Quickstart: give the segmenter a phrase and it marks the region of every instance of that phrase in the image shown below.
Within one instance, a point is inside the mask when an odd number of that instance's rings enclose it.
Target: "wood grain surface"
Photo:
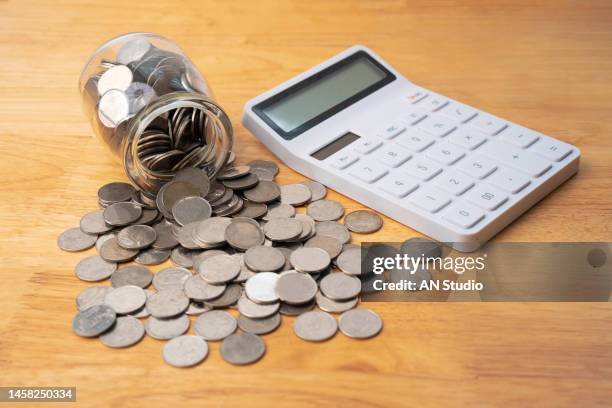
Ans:
[[[612,309],[609,304],[369,303],[384,318],[384,332],[374,340],[354,341],[339,334],[333,340],[319,344],[304,343],[291,333],[292,319],[285,318],[280,330],[264,337],[269,351],[260,363],[245,367],[234,367],[220,359],[218,343],[212,343],[208,360],[193,369],[178,370],[161,362],[162,343],[149,338],[126,350],[110,350],[97,341],[78,338],[71,330],[75,296],[88,285],[75,278],[72,268],[84,254],[62,253],[55,244],[59,232],[76,225],[83,214],[96,208],[96,190],[107,181],[126,180],[120,167],[99,144],[82,113],[76,84],[82,67],[97,45],[118,34],[133,31],[154,31],[175,40],[202,71],[236,127],[235,150],[241,162],[274,156],[239,124],[243,102],[356,43],[368,45],[415,83],[579,146],[583,153],[580,172],[496,237],[496,241],[612,241],[612,103],[612,3],[608,1],[439,1],[190,1],[50,1],[0,0],[0,260],[0,386],[77,386],[77,401],[84,406],[399,406],[422,407],[455,406],[609,406],[612,395]],[[403,240],[420,234],[387,218],[381,231],[355,240]],[[303,180],[302,176],[281,165],[279,183]],[[350,211],[361,205],[331,191]]]

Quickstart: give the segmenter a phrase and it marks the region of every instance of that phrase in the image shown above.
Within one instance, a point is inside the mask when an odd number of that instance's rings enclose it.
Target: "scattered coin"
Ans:
[[[338,219],[342,217],[344,213],[344,207],[339,203],[335,201],[329,200],[319,200],[309,204],[307,208],[307,214],[317,221],[333,221]]]
[[[244,251],[263,244],[265,237],[263,232],[257,223],[246,222],[235,218],[231,224],[225,229],[225,239],[231,247]]]
[[[315,235],[307,241],[304,245],[304,247],[309,248],[313,247],[322,249],[326,251],[329,255],[331,259],[336,258],[342,251],[343,246],[342,242],[333,237],[328,236],[324,235]]]
[[[62,233],[58,238],[57,243],[60,249],[71,252],[75,252],[82,251],[89,248],[93,247],[98,237],[95,235],[88,234],[80,230],[80,228],[70,228]]]
[[[75,268],[75,273],[79,279],[92,282],[106,279],[110,277],[116,269],[117,267],[116,263],[106,261],[97,255],[93,255],[79,261]]]
[[[367,210],[358,210],[347,214],[344,219],[344,223],[350,231],[366,234],[378,231],[382,226],[383,222],[381,217],[377,213]]]
[[[243,332],[259,335],[267,334],[275,330],[280,326],[281,322],[281,316],[278,312],[268,317],[255,319],[247,317],[242,314],[238,316],[238,326]]]
[[[104,302],[114,310],[118,314],[127,314],[135,311],[141,308],[147,300],[146,294],[141,287],[131,285],[123,286],[115,289],[106,294]]]
[[[325,297],[319,290],[316,295],[316,303],[319,308],[324,311],[331,313],[341,313],[351,309],[355,307],[358,302],[358,298],[351,299],[343,301],[338,301],[330,299]]]
[[[300,248],[292,253],[291,258],[290,256],[291,263],[296,270],[300,272],[311,273],[317,273],[329,267],[331,260],[330,256],[325,250],[318,248]]]
[[[277,175],[279,171],[278,165],[275,163],[271,161],[265,160],[254,160],[246,164],[253,170],[254,169],[260,169],[262,168],[268,171],[273,174],[273,177]]]
[[[174,179],[176,181],[184,181],[197,187],[199,191],[199,195],[202,197],[206,197],[211,189],[211,184],[207,175],[205,171],[201,169],[193,167],[188,167],[180,170],[175,174]]]
[[[318,288],[317,283],[310,275],[298,272],[288,272],[281,275],[278,280],[276,286],[276,291],[281,301],[290,304],[303,304],[312,301],[315,297]]]
[[[141,225],[151,225],[157,221],[159,217],[159,212],[155,209],[148,209],[144,207],[143,207],[141,216],[134,223],[134,224]]]
[[[92,306],[104,304],[104,299],[107,293],[113,290],[113,288],[109,286],[94,286],[85,289],[79,293],[76,299],[76,303],[78,311],[82,311]]]
[[[258,177],[255,175],[250,173],[247,175],[242,177],[229,180],[223,180],[222,183],[226,188],[230,188],[234,190],[243,190],[248,189],[255,186],[259,181]]]
[[[202,314],[194,321],[194,331],[200,336],[206,340],[213,341],[219,341],[234,333],[237,327],[237,321],[232,315],[225,311],[221,310],[212,310]]]
[[[335,238],[344,244],[348,243],[351,238],[351,234],[347,227],[344,225],[335,221],[325,221],[317,223],[315,228],[316,232],[316,235],[321,236],[321,235],[328,236]]]
[[[100,339],[103,344],[109,347],[116,348],[123,348],[131,346],[139,342],[143,338],[145,331],[141,322],[136,318],[132,316],[123,316],[117,318],[115,323],[111,329],[101,335]]]
[[[248,268],[256,272],[266,271],[270,272],[280,270],[284,265],[286,260],[284,254],[279,249],[260,245],[249,248],[244,255],[244,261]]]
[[[271,181],[260,181],[256,186],[243,192],[245,198],[252,202],[257,203],[263,203],[267,204],[276,200],[281,196],[281,189],[275,182]]]
[[[241,166],[236,166],[225,168],[221,173],[217,175],[217,180],[227,180],[242,177],[250,173],[250,167],[243,165]]]
[[[178,224],[183,226],[192,222],[201,221],[210,217],[212,213],[211,205],[203,197],[186,197],[177,202],[172,209],[172,212],[174,219]]]
[[[103,214],[103,210],[98,210],[89,213],[82,217],[80,221],[80,230],[88,234],[103,234],[113,229],[113,226],[107,224],[104,219]]]
[[[311,302],[299,305],[291,305],[287,303],[281,303],[280,310],[279,310],[282,315],[293,316],[298,316],[309,311],[313,309],[314,305],[316,304],[314,300]]]
[[[73,320],[72,325],[73,331],[78,335],[82,337],[96,337],[108,330],[115,322],[116,318],[116,313],[112,308],[106,305],[94,305],[78,313]]]
[[[138,250],[130,249],[125,249],[119,245],[116,238],[111,238],[102,245],[100,249],[100,256],[105,260],[109,262],[115,262],[117,263],[130,261],[132,259],[138,254]]]
[[[151,284],[153,277],[152,273],[147,267],[136,265],[131,265],[119,269],[112,274],[111,281],[112,286],[116,288],[130,285],[139,287],[143,289],[147,287]]]
[[[357,297],[361,290],[361,280],[355,277],[347,275],[338,271],[337,273],[330,273],[321,280],[319,284],[321,292],[327,297],[333,300],[348,300]]]
[[[117,234],[117,243],[122,247],[128,249],[143,249],[152,245],[156,239],[156,232],[152,227],[145,225],[132,225],[124,228]]]
[[[162,319],[151,316],[147,320],[145,327],[146,333],[151,337],[158,340],[168,340],[182,335],[189,330],[190,322],[189,318],[185,315],[180,315],[175,317]]]
[[[174,180],[165,184],[164,184],[158,192],[156,201],[158,209],[166,218],[171,220],[173,219],[172,210],[174,206],[182,199],[186,197],[196,196],[200,195],[201,188],[187,181]]]
[[[249,299],[256,303],[264,304],[277,302],[279,299],[275,288],[280,275],[272,272],[260,272],[247,280],[245,286],[245,292]]]
[[[98,237],[95,243],[95,247],[99,254],[102,245],[108,240],[112,238],[116,238],[117,236],[117,232],[110,232],[103,235],[98,236]]]
[[[282,203],[294,206],[300,206],[310,201],[312,196],[311,191],[307,186],[303,184],[298,183],[296,184],[292,184],[284,185],[280,187],[281,197],[281,203]]]
[[[98,197],[101,202],[109,204],[127,201],[131,199],[132,195],[135,190],[130,184],[122,182],[112,182],[101,187],[98,191]]]
[[[235,218],[240,217],[255,219],[258,219],[264,216],[268,211],[268,205],[261,203],[257,203],[249,201],[245,201],[244,205],[240,211],[234,215]]]
[[[105,222],[112,226],[124,226],[132,223],[139,219],[142,214],[142,208],[139,206],[131,202],[121,202],[112,204],[104,209],[103,216]]]
[[[273,241],[284,241],[293,239],[299,237],[302,232],[302,225],[300,221],[293,218],[273,218],[268,221],[264,227],[264,232],[266,237]]]
[[[179,242],[180,246],[187,249],[200,249],[200,244],[196,241],[195,232],[197,227],[199,223],[196,222],[188,224],[178,228],[180,228],[177,233],[176,236]]]
[[[306,185],[309,189],[311,193],[311,197],[310,202],[318,201],[319,200],[324,199],[327,193],[326,187],[322,184],[318,182],[311,180],[307,180],[300,183]]]
[[[177,239],[174,235],[172,231],[172,224],[166,221],[163,221],[153,226],[156,233],[156,239],[152,246],[156,249],[164,250],[168,250],[174,248],[179,244]]]
[[[198,364],[204,360],[208,354],[208,346],[205,340],[199,336],[189,335],[184,335],[173,338],[165,345],[162,352],[163,360],[170,365],[177,367],[189,367]]]
[[[198,267],[198,272],[203,279],[210,284],[221,284],[229,282],[239,275],[241,269],[239,260],[229,255],[218,255],[202,261]]]
[[[257,168],[251,168],[251,173],[255,174],[259,179],[261,181],[273,181],[275,176],[275,175],[271,170],[264,168],[259,168],[255,167]]]
[[[213,217],[198,223],[195,232],[195,238],[200,242],[207,244],[217,245],[225,242],[225,231],[232,221],[230,218],[222,217]]]
[[[268,221],[275,218],[288,218],[293,217],[296,213],[295,207],[288,204],[280,203],[269,204],[267,214],[262,218]]]
[[[239,284],[234,283],[227,285],[227,287],[221,296],[205,302],[205,305],[214,308],[223,308],[228,307],[236,303],[242,294],[242,286]]]
[[[157,318],[168,318],[176,316],[184,312],[189,307],[189,300],[184,294],[182,289],[163,289],[151,295],[146,302],[146,306],[151,315]]]
[[[353,248],[344,251],[339,255],[336,262],[339,269],[346,274],[356,276],[361,274],[361,250],[358,248]]]
[[[166,249],[149,248],[145,250],[140,252],[134,259],[134,261],[140,264],[145,265],[156,265],[164,262],[170,257],[171,251]]]
[[[192,301],[189,306],[187,310],[186,309],[185,314],[191,316],[191,315],[196,316],[198,316],[210,310],[212,310],[212,308],[206,305],[202,302],[196,302]]]
[[[152,281],[155,288],[160,291],[166,289],[175,289],[182,290],[185,283],[189,278],[193,276],[191,272],[185,268],[179,267],[170,267],[161,270],[155,274]]]
[[[280,303],[264,304],[259,304],[252,301],[245,296],[242,296],[238,301],[237,306],[240,314],[250,318],[256,319],[265,318],[277,313],[280,307]]]
[[[223,340],[220,349],[221,355],[224,360],[232,364],[239,365],[251,364],[262,358],[266,350],[265,342],[257,335],[250,333],[234,333]]]
[[[329,339],[335,335],[338,329],[338,324],[335,318],[327,313],[320,311],[311,311],[299,315],[294,322],[293,327],[295,334],[302,339],[309,341],[324,341]]]
[[[344,312],[339,319],[339,328],[342,333],[349,337],[360,339],[370,338],[378,334],[382,329],[382,321],[376,313],[368,309],[354,309]]]
[[[226,285],[222,284],[218,285],[212,285],[206,282],[198,275],[194,275],[187,279],[184,284],[184,291],[187,297],[198,302],[203,302],[217,298],[222,295],[226,288]]]

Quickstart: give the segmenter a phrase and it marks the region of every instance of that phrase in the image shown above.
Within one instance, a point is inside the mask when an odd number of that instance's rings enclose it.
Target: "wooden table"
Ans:
[[[382,335],[369,341],[351,341],[342,335],[321,344],[304,343],[293,335],[288,317],[277,332],[265,337],[269,351],[260,363],[246,367],[232,367],[219,357],[219,344],[212,343],[209,359],[194,369],[178,370],[161,362],[162,343],[149,338],[126,350],[113,350],[74,335],[69,324],[75,312],[74,297],[88,285],[74,278],[73,267],[83,255],[60,252],[55,237],[96,207],[96,191],[103,183],[125,179],[120,166],[105,153],[83,116],[76,84],[82,66],[97,45],[117,34],[132,31],[153,31],[174,39],[204,73],[235,125],[237,153],[241,162],[274,156],[239,124],[243,102],[353,44],[367,44],[416,83],[579,146],[583,153],[580,173],[549,196],[495,238],[499,241],[612,241],[612,129],[610,115],[612,92],[612,6],[611,2],[510,1],[259,1],[255,2],[199,1],[158,3],[153,1],[37,2],[0,0],[0,166],[4,180],[0,195],[0,255],[3,263],[0,296],[0,386],[77,386],[78,401],[87,406],[168,406],[173,402],[202,406],[342,405],[347,406],[589,406],[609,404],[612,393],[612,310],[609,304],[368,303],[383,317],[385,326]],[[403,240],[420,234],[385,217],[385,227],[367,240]],[[278,180],[282,184],[304,179],[283,165]],[[340,200],[351,211],[361,205],[331,191],[330,198]]]

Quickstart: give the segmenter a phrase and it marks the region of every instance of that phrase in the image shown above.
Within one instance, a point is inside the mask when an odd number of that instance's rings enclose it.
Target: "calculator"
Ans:
[[[460,251],[474,251],[578,171],[580,152],[576,147],[413,84],[366,46],[356,45],[245,103],[242,124],[289,167],[359,202]]]

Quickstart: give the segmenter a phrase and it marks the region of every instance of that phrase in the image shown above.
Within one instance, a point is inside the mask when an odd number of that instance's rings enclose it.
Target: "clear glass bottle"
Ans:
[[[98,48],[86,64],[80,76],[79,85],[84,111],[99,139],[123,165],[126,173],[133,184],[149,197],[154,197],[161,186],[172,178],[175,172],[186,167],[204,168],[211,180],[224,165],[232,148],[233,132],[229,117],[214,100],[205,79],[175,43],[161,36],[150,33],[130,33],[113,38]]]

